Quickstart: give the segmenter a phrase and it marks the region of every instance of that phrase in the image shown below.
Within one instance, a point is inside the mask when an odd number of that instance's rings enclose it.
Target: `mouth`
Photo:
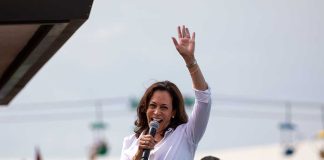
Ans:
[[[164,120],[157,118],[151,118],[151,121],[158,121],[156,122],[160,123]]]

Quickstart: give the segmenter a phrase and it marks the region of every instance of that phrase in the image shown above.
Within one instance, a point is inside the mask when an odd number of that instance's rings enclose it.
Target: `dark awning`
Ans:
[[[8,104],[22,89],[37,72],[57,51],[89,17],[90,11],[92,6],[93,0],[1,0],[0,3],[0,104]]]

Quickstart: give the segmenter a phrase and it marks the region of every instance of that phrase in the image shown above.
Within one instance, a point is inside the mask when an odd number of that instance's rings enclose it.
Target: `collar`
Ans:
[[[175,130],[172,128],[167,128],[169,129],[165,132],[165,136],[167,136],[173,132]]]

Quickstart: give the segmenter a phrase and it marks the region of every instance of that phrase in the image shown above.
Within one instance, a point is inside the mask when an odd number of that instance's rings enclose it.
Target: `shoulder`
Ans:
[[[125,150],[128,148],[136,141],[137,137],[136,138],[135,134],[134,134],[124,137],[123,141],[123,145],[122,149]]]
[[[136,136],[135,134],[130,134],[132,135],[129,135],[123,138],[125,139],[122,141],[126,142],[133,141],[138,138]]]
[[[131,135],[124,137],[123,142],[123,146],[126,147],[131,145],[137,138],[135,135],[136,134],[131,134]]]

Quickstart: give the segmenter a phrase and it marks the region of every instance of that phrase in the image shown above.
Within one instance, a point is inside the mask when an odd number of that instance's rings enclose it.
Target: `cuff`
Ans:
[[[211,98],[210,99],[211,95],[211,94],[209,86],[208,87],[206,90],[202,91],[198,90],[194,88],[193,89],[195,92],[195,96],[197,101],[205,103],[209,103]]]

